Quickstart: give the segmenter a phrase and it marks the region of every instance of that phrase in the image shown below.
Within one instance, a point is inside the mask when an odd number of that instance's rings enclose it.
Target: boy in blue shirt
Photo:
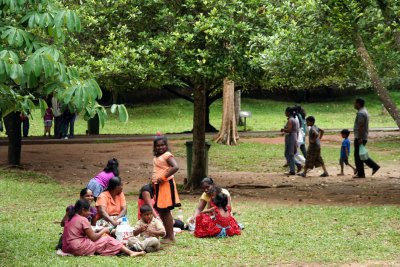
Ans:
[[[342,139],[343,138],[344,138],[341,146],[340,159],[339,163],[340,163],[341,168],[341,172],[337,175],[339,176],[343,176],[344,174],[344,164],[345,164],[353,169],[354,174],[357,172],[355,168],[348,162],[348,157],[350,153],[350,142],[348,138],[350,134],[349,130],[345,129],[344,128],[341,132]]]

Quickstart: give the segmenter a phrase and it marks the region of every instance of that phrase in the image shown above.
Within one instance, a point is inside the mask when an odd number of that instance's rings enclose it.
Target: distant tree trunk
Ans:
[[[395,103],[392,100],[388,91],[383,84],[376,69],[376,67],[367,50],[365,46],[362,38],[358,30],[355,30],[354,35],[354,41],[357,51],[357,52],[361,59],[362,63],[367,70],[368,75],[372,83],[373,87],[384,106],[388,112],[395,121],[398,127],[400,128],[400,115]]]
[[[206,103],[206,86],[203,82],[201,84],[194,86],[194,107],[193,130],[193,143],[192,166],[192,173],[190,178],[189,176],[187,187],[191,189],[196,189],[200,187],[200,183],[202,179],[206,176],[206,171],[205,132],[205,125]]]
[[[240,121],[240,117],[241,103],[241,92],[240,90],[236,90],[234,94],[234,107],[235,113],[236,125],[239,125]]]
[[[21,139],[22,141],[21,132],[21,124],[20,113],[18,112],[13,112],[4,117],[4,123],[6,128],[6,132],[8,136],[9,141],[8,146],[8,163],[13,166],[20,165],[21,153]]]
[[[234,82],[228,79],[224,79],[223,86],[223,113],[221,127],[220,131],[216,138],[216,142],[221,143],[227,145],[236,145],[239,138],[237,130],[235,114],[234,103]]]
[[[115,89],[111,91],[112,93],[112,100],[113,104],[117,104],[119,103],[118,99],[119,95],[118,91],[116,91]]]

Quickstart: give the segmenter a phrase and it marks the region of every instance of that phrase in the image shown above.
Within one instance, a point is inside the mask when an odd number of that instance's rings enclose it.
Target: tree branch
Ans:
[[[189,96],[182,93],[178,91],[177,90],[177,89],[170,86],[163,86],[163,90],[164,89],[169,92],[175,95],[188,101],[192,103],[194,103],[194,100],[192,96]],[[190,89],[192,89],[191,87]]]

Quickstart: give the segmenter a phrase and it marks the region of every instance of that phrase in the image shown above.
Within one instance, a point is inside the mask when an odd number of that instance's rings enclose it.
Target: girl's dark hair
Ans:
[[[286,112],[288,113],[290,117],[294,117],[296,113],[295,108],[291,107],[287,107],[285,111]]]
[[[214,182],[212,178],[210,177],[205,177],[205,179],[204,177],[200,183],[200,185],[202,185],[206,183],[206,184],[210,185],[214,185]]]
[[[114,176],[119,176],[119,168],[118,170],[119,165],[118,160],[116,158],[112,158],[114,159],[110,159],[107,163],[107,166],[102,170],[107,173],[113,172]]]
[[[306,117],[306,113],[304,109],[305,108],[303,108],[299,105],[297,105],[293,108],[295,108],[297,114],[300,114],[302,117],[303,118],[305,119]]]
[[[350,131],[348,129],[344,129],[341,131],[341,135],[342,134],[346,137],[348,137],[350,135]]]
[[[168,143],[166,136],[162,135],[158,135],[154,137],[153,146],[153,155],[156,156],[157,154],[156,150],[156,146],[157,142],[161,140],[164,141],[165,144],[167,148],[167,152],[169,150]]]
[[[218,193],[213,199],[213,201],[218,208],[222,208],[225,211],[227,211],[228,199],[228,198],[225,194],[221,193]]]
[[[74,208],[69,210],[68,217],[68,221],[70,221],[74,215],[80,213],[82,210],[83,209],[89,210],[90,208],[90,203],[85,199],[80,199],[75,203]]]
[[[121,181],[122,182],[120,177],[116,176],[114,176],[114,177],[110,179],[109,184],[107,190],[108,191],[115,189],[117,186],[121,185]]]
[[[209,195],[211,195],[215,193],[218,194],[222,192],[222,189],[220,187],[216,186],[212,187],[208,192]]]
[[[89,189],[87,188],[83,188],[80,192],[80,196],[81,198],[84,197]]]
[[[146,205],[141,206],[140,209],[140,214],[142,214],[148,212],[152,212],[152,209],[150,205],[144,204]]]

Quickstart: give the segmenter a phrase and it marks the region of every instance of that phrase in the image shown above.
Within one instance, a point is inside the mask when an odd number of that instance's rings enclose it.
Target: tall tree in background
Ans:
[[[58,99],[66,105],[72,105],[78,113],[83,112],[86,120],[98,114],[103,125],[107,114],[105,109],[97,103],[97,99],[101,98],[101,91],[95,80],[88,74],[81,76],[77,68],[67,66],[59,47],[66,38],[65,31],[75,31],[79,32],[81,27],[79,18],[75,12],[64,8],[55,2],[44,0],[33,1],[29,0],[8,0],[0,2],[0,110],[5,119],[5,125],[9,140],[8,160],[11,165],[19,165],[21,153],[21,131],[19,117],[20,112],[27,114],[36,107],[34,101],[36,100],[43,113],[47,107],[44,98],[54,93]],[[128,115],[124,106],[114,106],[113,111],[119,110],[121,119],[126,120]]]
[[[111,76],[118,72],[125,77],[130,77],[125,81],[144,88],[148,87],[188,88],[193,96],[194,102],[193,135],[193,172],[188,186],[192,188],[199,187],[201,179],[205,177],[205,132],[207,109],[207,97],[221,94],[221,86],[223,79],[227,77],[244,86],[250,79],[260,76],[256,68],[252,68],[248,65],[251,52],[250,41],[255,35],[267,32],[269,22],[262,19],[258,13],[259,5],[258,1],[219,1],[215,0],[205,1],[194,0],[182,1],[132,0],[107,2],[91,1],[84,2],[81,10],[89,8],[89,3],[94,6],[107,5],[98,15],[83,16],[89,22],[98,26],[90,29],[105,31],[101,34],[105,41],[99,41],[103,44],[96,49],[91,50],[89,54],[98,55],[95,61],[89,62],[92,66],[96,65],[103,73],[107,73]],[[106,13],[113,13],[118,20],[104,19]],[[75,55],[70,53],[71,58],[80,59],[76,51]],[[97,21],[104,20],[105,25],[99,25]],[[77,40],[84,42],[78,35]]]
[[[385,86],[383,81],[380,76],[378,69],[367,48],[364,40],[363,35],[373,35],[378,36],[383,33],[376,32],[370,33],[367,25],[371,24],[375,26],[384,23],[379,17],[374,19],[374,12],[380,9],[376,6],[376,1],[363,1],[347,0],[341,1],[327,0],[323,0],[320,5],[321,9],[325,12],[326,20],[332,31],[339,32],[344,38],[348,38],[352,41],[363,66],[371,81],[372,87],[388,112],[392,117],[400,129],[400,113]]]
[[[221,128],[215,140],[220,143],[228,145],[236,145],[239,138],[237,127],[237,123],[235,111],[235,91],[234,82],[228,79],[224,79],[223,84],[223,107]]]

